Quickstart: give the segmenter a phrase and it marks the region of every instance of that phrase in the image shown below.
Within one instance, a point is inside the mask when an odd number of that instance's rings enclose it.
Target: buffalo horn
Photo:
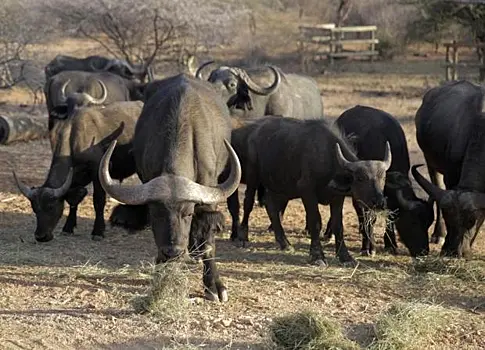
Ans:
[[[69,79],[65,82],[64,83],[61,88],[61,96],[60,98],[62,102],[65,102],[67,100],[66,93],[66,89],[69,83],[70,83],[70,79]]]
[[[111,144],[101,161],[99,169],[99,178],[102,186],[108,194],[118,201],[126,204],[135,205],[139,205],[154,201],[163,202],[180,202],[187,201],[202,204],[215,204],[226,200],[238,187],[241,176],[241,168],[239,160],[235,152],[228,141],[224,140],[225,145],[229,153],[231,164],[231,172],[227,180],[223,183],[215,187],[201,185],[185,177],[171,174],[165,174],[155,178],[144,184],[130,186],[117,184],[111,177],[109,173],[109,161],[116,145],[116,139]]]
[[[199,66],[195,73],[195,77],[198,79],[202,79],[201,73],[203,69],[209,65],[213,64],[216,61],[212,60],[207,62],[206,62]]]
[[[30,200],[32,198],[34,190],[30,188],[30,187],[26,185],[21,181],[18,178],[14,170],[13,173],[14,179],[18,188],[23,195]]]
[[[281,81],[281,76],[277,69],[271,65],[267,67],[274,73],[275,79],[272,85],[266,88],[260,86],[251,79],[245,70],[240,68],[234,67],[229,68],[230,71],[244,81],[250,90],[255,93],[261,95],[269,95],[275,92],[279,85]]]
[[[87,93],[84,93],[85,98],[92,104],[96,105],[100,105],[104,103],[108,95],[108,92],[105,84],[100,80],[98,80],[98,82],[103,90],[101,98],[97,99]]]
[[[66,179],[61,187],[53,189],[50,189],[53,197],[58,198],[62,198],[67,192],[69,190],[72,183],[73,174],[73,170],[74,169],[70,168],[67,176]]]
[[[392,161],[392,156],[390,144],[387,140],[386,145],[386,149],[385,153],[384,162],[386,170],[386,171],[390,168]]]
[[[353,162],[347,160],[344,156],[341,150],[339,143],[337,143],[336,146],[337,159],[341,167],[348,170],[352,171],[354,170],[354,166]]]
[[[428,194],[431,197],[437,201],[438,205],[441,205],[442,200],[445,194],[446,194],[446,190],[442,189],[437,186],[433,184],[422,176],[418,171],[417,169],[425,164],[419,164],[417,165],[413,165],[411,171],[413,176],[418,183]]]

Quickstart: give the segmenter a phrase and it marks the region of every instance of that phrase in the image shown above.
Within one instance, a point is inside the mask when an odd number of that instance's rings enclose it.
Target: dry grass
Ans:
[[[335,321],[311,311],[304,311],[276,318],[270,326],[270,337],[275,349],[290,350],[352,350],[361,348],[355,343],[346,338],[342,332],[340,324]]]
[[[369,346],[369,350],[420,350],[435,344],[435,340],[440,338],[439,333],[444,330],[444,326],[450,322],[451,312],[443,307],[416,302],[401,302],[394,304],[378,318],[374,328],[376,340]]]
[[[416,260],[413,266],[415,271],[423,273],[430,273],[453,277],[468,282],[485,282],[485,262],[478,260],[450,259],[430,256],[432,257],[421,258]]]
[[[133,301],[133,305],[136,312],[141,313],[148,313],[156,316],[159,321],[165,323],[182,323],[186,322],[188,318],[190,281],[190,272],[186,263],[179,261],[175,261],[159,265],[153,267],[152,280],[151,280],[147,295],[136,297]]]

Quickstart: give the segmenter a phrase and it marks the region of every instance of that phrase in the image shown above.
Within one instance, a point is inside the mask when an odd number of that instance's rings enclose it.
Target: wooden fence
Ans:
[[[472,47],[481,48],[485,47],[485,44],[481,44],[464,42],[450,41],[452,42],[445,42],[444,45],[446,49],[445,65],[445,77],[446,81],[458,79],[458,67],[465,67],[478,68],[479,74],[479,81],[482,82],[485,80],[485,60],[483,56],[475,63],[471,63],[459,62],[459,49],[464,47],[468,48]]]
[[[379,42],[375,35],[377,28],[376,26],[363,26],[337,27],[332,23],[327,24],[305,24],[299,26],[300,35],[298,44],[299,48],[302,70],[306,72],[309,60],[319,60],[325,58],[329,61],[329,64],[333,64],[334,58],[341,57],[369,57],[371,61],[378,53],[375,49],[375,45]],[[356,50],[354,46],[359,46],[363,48]],[[346,45],[352,45],[351,49]]]

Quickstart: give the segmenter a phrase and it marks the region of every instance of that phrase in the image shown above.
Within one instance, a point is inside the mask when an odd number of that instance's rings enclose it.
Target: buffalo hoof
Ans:
[[[363,250],[360,251],[361,256],[369,256],[373,257],[377,254],[376,253],[374,250],[371,251],[363,249]]]
[[[71,236],[75,234],[71,231],[72,232],[66,231],[63,230],[62,233],[62,235],[69,236]]]
[[[280,245],[280,249],[284,251],[290,252],[294,252],[295,249],[294,248],[291,244],[282,244],[284,245]]]
[[[331,234],[329,235],[325,234],[322,238],[321,241],[325,243],[329,243],[331,240],[332,236]]]
[[[204,294],[206,300],[214,302],[227,302],[228,300],[228,293],[226,289],[225,288],[221,288],[221,290],[216,294],[210,291],[206,290]]]
[[[102,241],[104,238],[104,236],[100,235],[92,235],[92,240],[95,241]]]
[[[328,265],[325,259],[324,258],[320,258],[318,259],[314,259],[316,260],[312,261],[312,265],[314,265],[320,267],[327,267]]]
[[[358,261],[357,261],[351,257],[350,258],[350,259],[344,261],[340,261],[343,267],[349,267],[354,268],[359,265]]]

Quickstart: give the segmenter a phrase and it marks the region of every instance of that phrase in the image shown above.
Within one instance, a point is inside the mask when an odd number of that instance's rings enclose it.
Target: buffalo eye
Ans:
[[[228,87],[231,89],[236,89],[237,85],[238,84],[234,81],[230,81],[228,84]]]

